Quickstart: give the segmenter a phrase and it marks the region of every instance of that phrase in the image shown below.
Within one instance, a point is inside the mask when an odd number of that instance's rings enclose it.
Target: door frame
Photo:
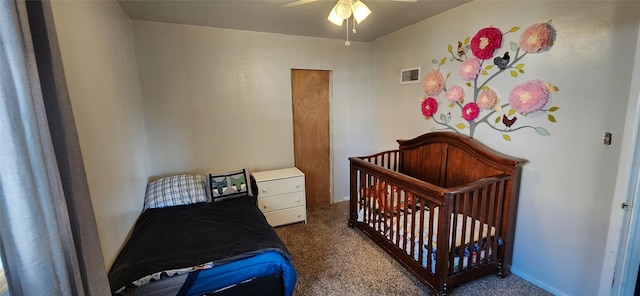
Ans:
[[[634,295],[636,281],[638,274],[638,266],[640,266],[640,237],[638,225],[638,220],[640,217],[640,203],[638,203],[638,194],[640,194],[640,175],[637,173],[640,168],[640,150],[635,149],[630,177],[631,182],[628,191],[628,198],[624,203],[628,205],[627,210],[623,210],[622,204],[613,203],[612,207],[612,211],[623,211],[618,250],[618,254],[616,257],[613,279],[611,283],[611,288],[610,295]],[[634,147],[640,147],[640,140],[636,132],[636,138]]]
[[[328,92],[329,108],[329,159],[330,183],[329,181],[330,187],[330,204],[335,203],[334,196],[334,147],[333,142],[334,136],[333,132],[334,132],[333,126],[334,122],[333,99],[333,70],[325,70],[329,72],[329,94]]]
[[[334,147],[333,142],[334,136],[333,131],[334,133],[333,125],[334,121],[333,100],[333,70],[324,70],[329,72],[329,88],[328,92],[329,110],[329,166],[330,178],[329,182],[330,188],[330,201],[329,199],[330,204],[335,203],[334,196]]]
[[[635,285],[638,275],[638,268],[640,264],[640,154],[640,82],[636,82],[640,77],[640,33],[639,31],[636,47],[636,58],[634,63],[631,81],[628,106],[622,139],[616,185],[611,208],[609,227],[598,294],[603,296],[614,295],[634,295]],[[629,206],[625,210],[622,206],[624,202]]]

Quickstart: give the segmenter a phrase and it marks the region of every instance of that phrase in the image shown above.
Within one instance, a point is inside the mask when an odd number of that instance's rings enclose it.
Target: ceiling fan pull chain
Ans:
[[[357,33],[356,30],[356,22],[355,18],[352,18],[353,22],[353,27],[352,31],[355,35]]]
[[[345,43],[345,46],[349,46],[350,45],[349,36],[349,24],[348,20],[344,23],[346,23],[346,27],[347,39]]]

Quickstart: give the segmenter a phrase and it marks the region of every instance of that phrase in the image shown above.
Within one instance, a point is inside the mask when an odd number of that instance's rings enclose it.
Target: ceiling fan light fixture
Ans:
[[[340,1],[334,6],[334,10],[338,17],[339,17],[343,19],[348,19],[352,14],[352,8],[350,2],[351,1]]]
[[[342,26],[343,22],[347,21],[347,40],[345,43],[346,47],[350,45],[349,38],[349,25],[348,21],[353,18],[353,33],[356,34],[356,23],[359,23],[365,19],[371,14],[371,10],[360,0],[338,0],[331,10],[327,18],[330,22],[338,26]]]
[[[337,4],[331,11],[328,17],[327,18],[330,22],[338,26],[342,26],[344,19],[338,16],[337,12],[336,14],[336,8]]]
[[[351,8],[353,13],[353,15],[357,23],[359,23],[365,19],[370,15],[371,11],[362,1],[359,0],[353,4]]]

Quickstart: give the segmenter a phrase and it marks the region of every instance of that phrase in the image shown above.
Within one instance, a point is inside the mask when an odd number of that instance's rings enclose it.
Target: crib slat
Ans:
[[[408,219],[409,220],[407,216],[405,215],[402,223],[403,223],[402,227],[403,231],[402,236],[403,238],[402,243],[402,247],[399,249],[406,251],[406,247],[408,235],[408,233],[412,233],[411,234],[415,233],[413,229],[414,226],[415,228],[415,223],[412,221],[411,229],[407,233],[407,224],[409,223]]]
[[[406,238],[406,227],[403,227],[403,221],[401,218],[391,211],[389,211],[389,214],[392,220],[390,220],[394,225],[394,231],[395,229],[393,240],[394,244],[401,250],[404,250],[404,244],[402,243]]]
[[[500,181],[497,185],[498,189],[497,196],[497,200],[496,204],[500,206],[496,209],[497,213],[496,224],[498,226],[502,225],[502,219],[503,211],[502,207],[504,204],[505,190],[506,182],[504,181]],[[500,229],[503,227],[497,227],[496,234],[496,239],[500,238],[502,235]],[[496,261],[498,255],[496,251]]]
[[[462,213],[457,213],[459,212],[454,213],[453,219],[457,221],[458,219],[458,214],[462,214],[462,220],[461,239],[460,244],[458,251],[459,260],[457,272],[461,272],[462,270],[466,270],[467,267],[464,266],[465,253],[468,243],[466,239],[467,221],[466,217],[469,215],[468,212],[470,209],[469,202],[470,204],[469,197],[469,193],[463,193],[461,200],[463,205],[462,209]],[[457,228],[454,228],[454,240],[457,240]]]
[[[390,154],[386,153],[384,155],[384,168],[385,166],[388,170],[390,168],[390,164],[389,160]]]
[[[410,226],[408,232],[410,235],[410,240],[408,245],[411,258],[416,258],[414,257],[415,253],[416,235],[417,234],[416,230],[415,215],[411,215],[412,221],[408,222],[404,222]],[[407,201],[405,197],[405,192],[403,189],[402,192],[399,192],[396,198],[397,200],[399,212],[403,215],[405,221],[409,221],[409,214],[407,205]]]
[[[457,227],[458,222],[457,219],[451,219],[447,216],[446,219],[450,219],[452,225],[450,226],[452,230],[450,235],[448,233],[450,245],[449,243],[448,254],[449,263],[448,266],[448,274],[454,274],[455,254],[455,234]],[[461,201],[460,195],[456,195],[454,201],[454,207],[453,212],[454,218],[459,211],[460,205],[460,199]],[[445,213],[441,213],[442,216]]]
[[[479,214],[478,218],[481,226],[481,232],[479,238],[482,240],[480,246],[478,253],[476,258],[477,264],[483,265],[487,263],[487,259],[489,252],[487,248],[492,226],[491,224],[488,224],[487,232],[484,231],[484,227],[486,218],[486,211],[487,193],[489,189],[489,186],[484,186],[482,189],[480,204]]]
[[[496,205],[495,203],[496,199],[497,187],[496,183],[491,183],[491,190],[492,194],[490,196],[488,204],[488,225],[497,225],[496,221],[495,212]],[[491,261],[495,261],[497,257],[497,252],[495,252],[497,249],[497,242],[498,238],[497,233],[489,239],[492,251],[490,258]]]
[[[360,213],[360,209],[362,209],[363,216],[362,214],[362,216],[363,222],[367,223],[366,218],[367,203],[366,190],[366,180],[367,180],[366,176],[363,176],[361,171],[357,170],[355,175],[357,184],[359,184],[357,192],[358,198],[356,202],[359,206],[361,203],[361,208],[357,208],[358,214]]]
[[[393,185],[391,188],[391,195],[390,193],[391,201],[391,206],[393,210],[394,213],[392,215],[395,217],[396,221],[404,220],[406,223],[407,219],[408,218],[401,216],[400,209],[400,205],[399,207],[397,198],[398,199],[401,193],[400,194],[400,190],[397,185]],[[400,243],[400,239],[396,237],[396,242]],[[406,236],[403,236],[400,238],[404,237],[406,240]],[[405,244],[403,241],[402,245],[404,246]],[[406,226],[404,229],[406,230]],[[398,223],[395,224],[399,224],[399,221]]]
[[[370,190],[373,190],[373,185],[374,183],[373,176],[369,175],[367,175],[367,182],[366,186],[369,191],[368,195],[366,199],[367,203],[366,212],[365,214],[367,218],[367,223],[373,227],[377,230],[377,227],[375,226],[374,213],[373,207],[374,201],[372,197],[374,193]]]
[[[376,177],[375,179],[373,195],[374,197],[372,203],[373,208],[372,209],[375,214],[375,220],[377,227],[377,229],[380,233],[385,234],[386,223],[385,222],[384,215],[382,212],[384,206],[380,199],[380,193],[379,189],[382,185],[380,179]]]
[[[399,196],[400,207],[402,207],[401,211],[406,219],[409,220],[408,224],[411,225],[409,232],[411,233],[411,238],[409,246],[410,247],[409,251],[411,258],[415,259],[418,253],[415,249],[420,247],[418,239],[421,235],[420,231],[420,226],[416,222],[416,213],[412,211],[409,211],[410,208],[408,204],[407,192],[403,190],[403,194]]]
[[[385,225],[381,211],[381,203],[379,199],[378,200],[379,196],[378,188],[376,187],[380,186],[380,179],[377,177],[375,177],[373,187],[374,187],[373,192],[372,207],[372,211],[374,215],[374,220],[376,227],[376,231],[377,229],[380,233],[384,234],[384,230],[382,229]]]
[[[491,229],[492,225],[488,224],[489,226],[486,233],[484,231],[484,226],[486,222],[487,201],[489,197],[487,195],[489,191],[489,186],[485,186],[482,190],[482,200],[480,203],[480,213],[479,215],[480,225],[483,225],[482,230],[482,234],[481,236],[484,240],[480,248],[480,253],[484,252],[482,256],[478,259],[480,263],[478,264],[486,264],[489,253],[487,246],[489,246],[489,242],[491,234]]]
[[[424,212],[422,209],[418,210],[417,208],[415,195],[414,197],[412,193],[407,192],[407,204],[411,204],[411,211],[413,219],[413,224],[418,226],[417,232],[419,235],[417,240],[418,248],[417,259],[420,264],[424,266],[423,261],[424,251],[423,253],[424,233],[425,235],[424,226]],[[419,223],[415,220],[419,219]]]
[[[429,214],[428,212],[429,218],[429,228],[428,226],[429,232],[427,239],[428,243],[427,244],[427,269],[431,272],[434,268],[432,260],[431,259],[433,255],[434,257],[433,250],[433,233],[435,233],[436,229],[434,229],[434,217],[435,209],[433,205],[429,203]],[[424,216],[423,214],[423,219],[422,223],[424,223]],[[425,203],[424,207],[428,206]]]
[[[488,223],[491,225],[498,225],[497,222],[496,212],[497,212],[496,208],[499,206],[497,204],[498,184],[493,183],[491,187],[491,196],[488,205],[489,214],[488,215],[489,219]],[[491,247],[492,251],[491,256],[488,256],[493,263],[498,257],[497,251],[498,249],[498,241],[499,239],[497,231],[490,239]]]
[[[476,244],[481,243],[475,240],[476,235],[480,241],[483,237],[479,235],[483,232],[484,226],[483,224],[478,224],[478,210],[477,210],[479,202],[479,190],[474,190],[472,194],[472,204],[471,215],[472,219],[470,243],[471,251],[470,249],[471,254],[470,259],[468,265],[468,269],[472,268],[477,265],[478,253],[477,255]],[[479,234],[476,230],[478,225],[480,227]]]

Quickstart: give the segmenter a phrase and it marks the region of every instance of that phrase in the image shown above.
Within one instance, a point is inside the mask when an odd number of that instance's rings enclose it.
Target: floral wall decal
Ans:
[[[556,119],[553,113],[560,109],[556,106],[545,108],[550,100],[551,93],[558,91],[557,87],[543,80],[535,79],[522,82],[516,85],[507,93],[491,87],[490,82],[499,75],[506,72],[517,79],[519,74],[525,74],[523,58],[529,54],[541,53],[549,50],[553,45],[556,33],[550,22],[536,23],[525,29],[521,35],[518,43],[509,42],[509,50],[502,52],[501,50],[506,34],[519,32],[520,28],[515,26],[504,34],[499,28],[491,27],[480,29],[472,38],[468,37],[463,41],[458,41],[455,52],[452,45],[448,45],[448,51],[451,57],[431,60],[438,67],[425,75],[422,85],[425,96],[422,100],[421,111],[427,121],[432,119],[439,125],[431,130],[451,130],[457,132],[467,132],[472,138],[478,125],[484,124],[501,133],[504,140],[510,141],[512,132],[524,129],[533,129],[540,135],[549,136],[547,129],[541,126],[523,125],[523,120],[517,120],[531,114],[544,112],[550,122],[555,123]],[[457,66],[456,72],[461,80],[461,84],[451,83],[451,71],[444,76],[441,69],[449,62]],[[440,103],[436,97],[442,94],[446,99],[449,109],[459,109],[461,120],[452,120],[453,111],[441,111]],[[437,116],[439,110],[442,112]]]

